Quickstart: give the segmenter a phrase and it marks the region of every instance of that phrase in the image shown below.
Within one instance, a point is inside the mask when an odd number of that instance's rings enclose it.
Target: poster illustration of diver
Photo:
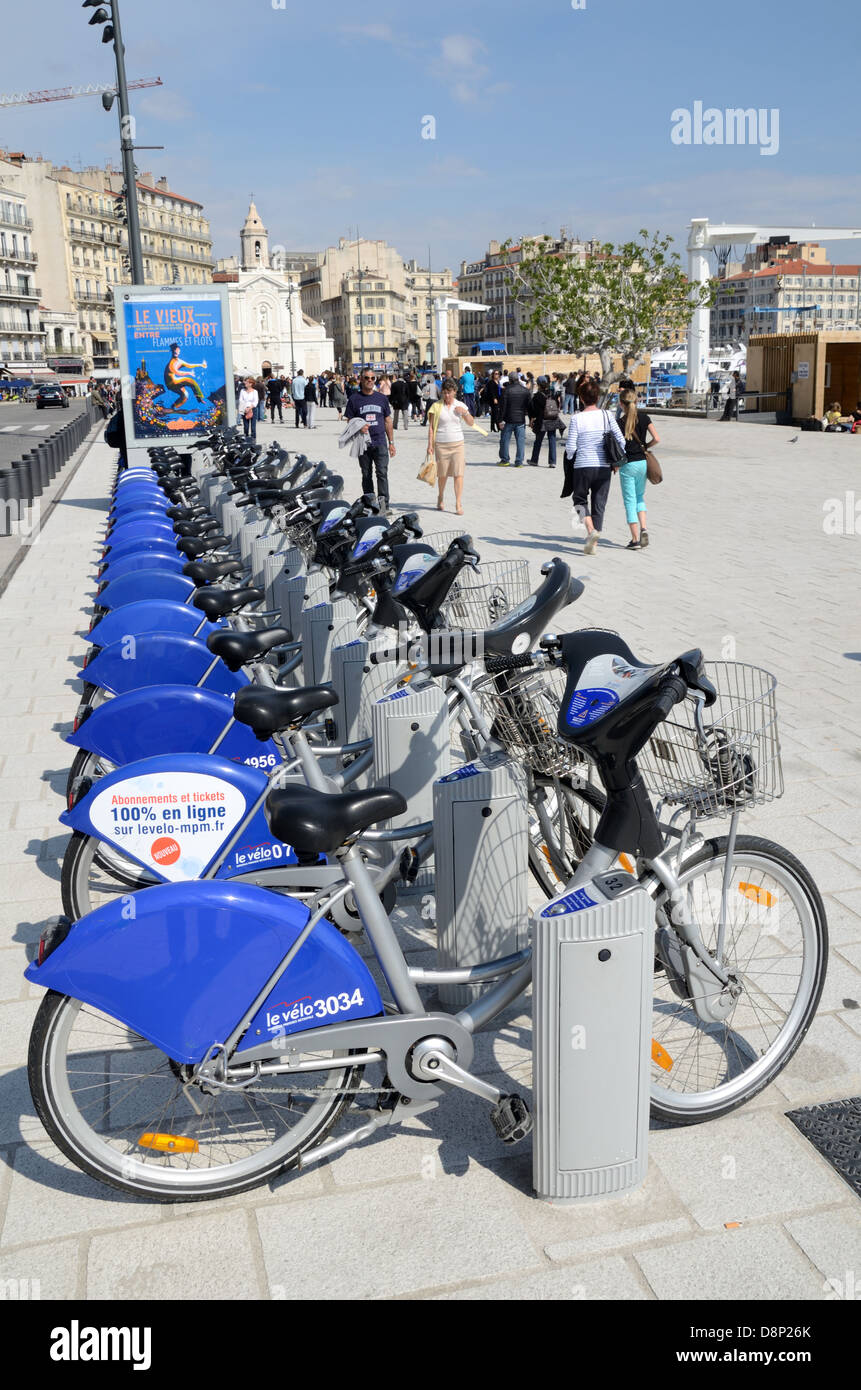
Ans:
[[[202,437],[233,422],[233,386],[227,306],[221,291],[185,293],[122,289],[123,372],[127,383],[123,400],[132,395],[132,411],[125,405],[127,442],[134,447],[153,440]]]

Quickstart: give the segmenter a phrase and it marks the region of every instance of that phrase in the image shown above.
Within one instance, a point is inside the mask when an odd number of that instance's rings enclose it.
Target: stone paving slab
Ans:
[[[464,521],[484,558],[525,558],[534,585],[544,559],[559,553],[586,582],[585,594],[558,622],[562,630],[593,624],[618,628],[643,660],[662,660],[698,644],[708,657],[763,664],[776,674],[787,795],[743,818],[742,832],[773,837],[797,854],[820,882],[833,930],[832,966],[820,1011],[793,1062],[751,1105],[709,1126],[653,1130],[648,1178],[641,1189],[620,1199],[559,1208],[532,1196],[529,1143],[508,1152],[495,1144],[482,1102],[460,1093],[403,1129],[223,1203],[166,1207],[113,1194],[73,1168],[51,1145],[33,1111],[24,1075],[27,1036],[40,991],[19,974],[45,923],[59,912],[60,811],[71,751],[62,741],[79,703],[75,669],[86,648],[94,557],[115,455],[95,444],[0,601],[0,698],[0,1230],[0,1277],[42,1280],[42,1297],[269,1298],[546,1299],[823,1298],[861,1259],[858,1201],[784,1116],[786,1109],[859,1093],[861,1077],[861,927],[861,646],[858,597],[859,536],[824,533],[824,506],[857,490],[857,453],[844,436],[804,435],[787,454],[785,431],[664,418],[658,423],[665,483],[649,493],[651,547],[630,554],[618,490],[612,490],[604,540],[589,558],[560,501],[561,470],[497,468],[497,438],[468,437]],[[530,1086],[529,998],[507,1012],[499,1031],[476,1038],[477,1071],[505,1079],[506,1089]],[[416,481],[427,434],[399,431],[391,472],[394,507],[418,510],[428,533],[457,527],[453,510],[438,514],[431,491]],[[335,413],[319,410],[316,432],[261,425],[260,438],[276,438],[344,472],[348,496],[359,493],[359,466],[338,449]],[[412,907],[398,916],[399,939],[421,961],[434,940]]]

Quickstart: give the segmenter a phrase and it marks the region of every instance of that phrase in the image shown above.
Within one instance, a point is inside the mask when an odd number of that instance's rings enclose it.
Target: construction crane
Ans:
[[[116,95],[117,89],[113,84],[85,84],[85,85],[24,92],[10,93],[0,96],[0,107],[6,107],[64,100],[85,96],[107,94]],[[137,79],[127,83],[129,90],[163,86],[162,79],[158,77],[151,79]]]

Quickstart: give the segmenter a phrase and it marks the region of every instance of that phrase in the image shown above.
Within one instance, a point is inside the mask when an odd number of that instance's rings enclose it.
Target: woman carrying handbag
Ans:
[[[456,399],[457,383],[452,379],[447,379],[442,383],[441,399],[430,406],[428,413],[428,440],[426,465],[430,473],[430,460],[435,460],[438,494],[437,510],[444,511],[444,496],[446,481],[450,476],[453,480],[457,515],[463,515],[462,499],[465,469],[464,437],[462,423],[472,426],[475,420],[465,405]]]
[[[242,419],[245,438],[249,437],[256,442],[257,409],[259,401],[259,396],[255,386],[254,378],[249,376],[245,380],[245,387],[239,392],[238,405],[238,413]]]
[[[564,466],[565,478],[562,497],[571,496],[575,514],[585,524],[587,535],[583,553],[591,556],[596,550],[602,529],[605,507],[613,472],[625,458],[625,440],[616,422],[607,411],[599,411],[597,403],[601,393],[599,383],[592,377],[585,377],[577,388],[582,409],[571,417],[566,438]]]
[[[660,442],[648,414],[637,406],[636,390],[626,389],[621,391],[617,422],[625,437],[626,460],[619,469],[620,484],[631,536],[627,549],[632,550],[648,547],[649,534],[646,528],[647,511],[645,503],[645,481],[656,482],[661,481],[660,466],[648,447]]]

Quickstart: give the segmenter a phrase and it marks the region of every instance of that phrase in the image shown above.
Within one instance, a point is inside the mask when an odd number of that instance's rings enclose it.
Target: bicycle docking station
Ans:
[[[332,674],[332,649],[345,644],[357,635],[354,606],[347,600],[336,600],[332,602],[322,602],[304,608],[301,617],[301,626],[303,685],[317,685],[330,681]]]
[[[526,773],[501,747],[486,749],[480,758],[441,777],[433,784],[433,814],[436,878],[437,966],[441,970],[460,969],[514,954],[527,946],[528,823]],[[447,1008],[461,1008],[480,996],[482,984],[440,983],[439,998]]]
[[[370,707],[370,730],[374,748],[373,785],[399,790],[408,803],[408,811],[386,823],[386,828],[391,829],[430,822],[433,816],[435,782],[450,771],[450,737],[448,705],[444,690],[436,683],[430,681],[402,687],[380,697]],[[427,861],[411,884],[412,892],[424,892],[434,889],[433,859]]]
[[[602,873],[543,907],[533,922],[533,1091],[534,1113],[533,1184],[537,1197],[555,1203],[570,1203],[626,1194],[644,1182],[647,1168],[650,1103],[651,1025],[654,963],[654,903],[634,877],[620,870]]]

